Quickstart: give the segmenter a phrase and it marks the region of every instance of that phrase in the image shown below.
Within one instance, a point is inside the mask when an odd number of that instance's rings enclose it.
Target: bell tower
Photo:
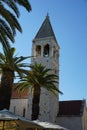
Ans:
[[[56,39],[55,35],[52,28],[50,20],[48,15],[47,15],[40,28],[38,32],[32,42],[32,56],[35,56],[32,59],[31,63],[34,64],[35,62],[40,63],[44,65],[48,68],[52,69],[52,73],[57,74],[59,77],[59,46]],[[40,101],[40,105],[39,120],[44,121],[55,122],[59,107],[58,103],[59,97],[58,95],[57,97],[53,95],[45,89],[43,88],[42,87]],[[32,101],[30,96],[29,98],[29,104],[30,102],[29,108],[30,113],[31,111]],[[59,87],[59,83],[57,86]]]

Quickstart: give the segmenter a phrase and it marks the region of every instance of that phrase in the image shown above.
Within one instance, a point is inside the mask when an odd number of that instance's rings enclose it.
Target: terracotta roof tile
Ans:
[[[58,116],[66,116],[77,115],[81,115],[83,113],[84,103],[83,105],[84,101],[83,103],[84,100],[74,100],[70,101],[60,101],[59,104],[59,111]]]
[[[12,94],[11,98],[14,99],[21,99],[25,98],[23,99],[28,98],[28,95],[29,89],[26,89],[21,93],[18,92],[18,89],[14,89],[13,87]]]

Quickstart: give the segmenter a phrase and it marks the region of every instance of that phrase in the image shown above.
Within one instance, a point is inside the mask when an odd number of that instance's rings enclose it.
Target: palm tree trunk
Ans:
[[[9,109],[10,105],[10,101],[11,97],[12,89],[14,77],[14,71],[12,71],[9,69],[4,68],[2,74],[1,80],[0,93],[0,110],[5,109]]]
[[[36,87],[35,85],[34,89],[32,103],[32,112],[31,119],[33,120],[37,120],[38,119],[39,111],[39,106],[40,98],[40,94],[41,90],[40,87]]]

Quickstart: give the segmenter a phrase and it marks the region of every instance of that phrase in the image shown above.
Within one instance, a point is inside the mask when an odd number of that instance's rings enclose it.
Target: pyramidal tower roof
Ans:
[[[40,28],[38,32],[35,37],[35,39],[43,38],[52,36],[52,37],[56,38],[55,37],[51,24],[48,14],[47,15]]]

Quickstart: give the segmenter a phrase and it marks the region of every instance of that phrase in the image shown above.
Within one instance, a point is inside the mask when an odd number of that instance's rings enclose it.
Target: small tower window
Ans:
[[[41,47],[42,46],[38,45],[36,47],[36,56],[41,56]]]
[[[48,57],[49,55],[49,45],[48,44],[44,46],[44,55],[43,53],[44,57]]]

